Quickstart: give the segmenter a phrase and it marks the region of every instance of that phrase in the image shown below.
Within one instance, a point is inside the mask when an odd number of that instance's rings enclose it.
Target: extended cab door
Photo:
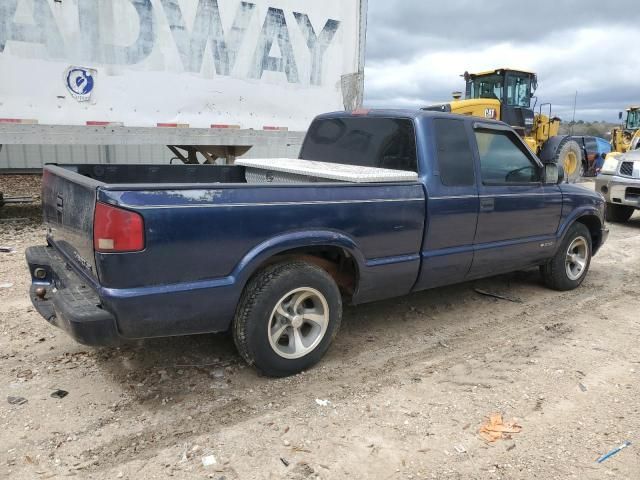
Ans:
[[[470,269],[473,257],[473,245],[479,206],[478,189],[476,179],[477,174],[475,165],[471,139],[473,132],[469,121],[462,117],[458,119],[450,118],[436,118],[432,120],[432,128],[424,130],[433,135],[429,140],[430,152],[426,178],[427,197],[426,222],[422,253],[422,269],[415,289],[425,289],[459,282],[464,280]]]
[[[480,207],[475,238],[474,261],[469,277],[479,277],[501,273],[528,266],[547,259],[555,244],[562,206],[562,195],[557,185],[544,185],[542,164],[512,129],[499,124],[477,123],[474,128],[477,158],[480,169],[479,187]]]

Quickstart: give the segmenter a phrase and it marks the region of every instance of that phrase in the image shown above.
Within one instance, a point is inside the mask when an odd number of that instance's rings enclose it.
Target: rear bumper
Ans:
[[[239,290],[231,279],[219,279],[208,281],[127,289],[113,289],[94,285],[83,277],[55,247],[38,246],[27,249],[26,256],[32,279],[30,297],[35,308],[51,324],[62,329],[80,343],[95,346],[108,346],[138,339],[222,332],[228,330],[239,298]],[[39,279],[35,271],[41,267],[47,274]]]
[[[92,346],[104,346],[117,345],[124,339],[119,335],[114,316],[102,308],[100,299],[95,291],[72,270],[62,256],[51,247],[38,246],[27,248],[26,257],[32,279],[30,293],[31,301],[38,312],[51,324],[65,331],[79,343]],[[44,269],[45,275],[39,270],[40,275],[36,275],[36,269]]]

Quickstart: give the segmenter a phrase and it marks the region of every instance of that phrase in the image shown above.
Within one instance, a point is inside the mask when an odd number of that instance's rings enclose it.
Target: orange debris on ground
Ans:
[[[519,433],[522,429],[522,427],[513,421],[511,422],[504,423],[502,415],[499,413],[490,414],[488,421],[480,427],[479,434],[481,438],[488,442],[494,442],[501,439],[507,439],[512,438],[510,434]]]

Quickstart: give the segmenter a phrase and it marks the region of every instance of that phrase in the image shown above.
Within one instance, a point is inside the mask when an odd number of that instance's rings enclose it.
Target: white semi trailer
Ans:
[[[174,157],[188,163],[232,162],[237,155],[296,157],[303,135],[313,117],[321,112],[359,108],[362,102],[367,0],[103,0],[0,0],[0,146],[0,169],[34,167],[23,159],[31,148],[34,152],[55,147],[60,161],[82,161],[83,153],[107,164],[118,159],[116,154],[143,146],[169,146]]]

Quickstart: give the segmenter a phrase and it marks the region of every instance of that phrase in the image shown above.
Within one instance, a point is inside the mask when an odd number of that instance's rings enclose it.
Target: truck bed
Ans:
[[[208,184],[223,183],[227,184],[238,183],[302,183],[334,182],[369,183],[414,182],[418,179],[417,173],[377,168],[352,166],[293,159],[253,159],[249,160],[239,160],[235,166],[181,165],[118,165],[86,164],[61,166],[66,170],[109,185],[124,184],[153,184],[161,188],[161,184]]]
[[[359,290],[353,294],[354,303],[404,294],[410,291],[418,275],[425,218],[425,193],[419,182],[368,183],[330,182],[326,183],[252,184],[246,182],[244,166],[47,165],[44,170],[43,189],[44,218],[49,229],[48,243],[101,300],[101,307],[118,319],[118,330],[125,339],[223,331],[228,328],[244,284],[255,270],[268,258],[301,245],[324,245],[346,252],[359,266]],[[94,247],[94,216],[98,203],[141,215],[144,227],[144,247],[141,251],[118,253],[98,252]]]
[[[138,184],[151,185],[159,187],[163,184],[203,184],[226,183],[246,183],[245,174],[245,168],[240,166],[214,166],[192,165],[122,165],[82,164],[80,165],[58,165],[62,169],[96,181],[105,184],[111,185],[126,184],[131,185]]]

